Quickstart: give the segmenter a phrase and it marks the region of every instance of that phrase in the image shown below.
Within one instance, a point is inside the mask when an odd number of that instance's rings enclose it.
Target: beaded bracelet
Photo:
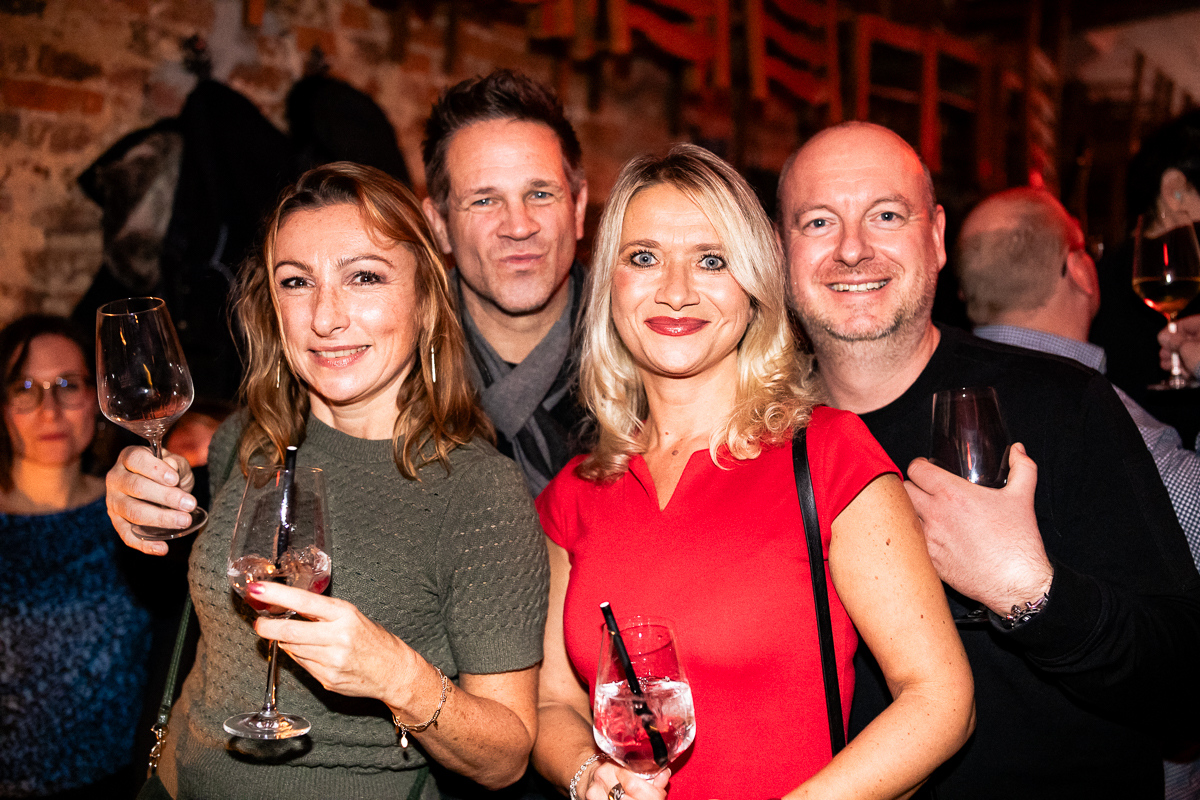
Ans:
[[[434,666],[440,678],[441,694],[438,705],[429,720],[422,724],[416,725],[407,725],[401,722],[393,711],[392,715],[401,748],[408,748],[408,733],[422,732],[435,724],[447,699],[449,682],[444,673],[438,667]]]
[[[569,785],[569,796],[570,800],[579,800],[577,793],[577,786],[579,781],[588,767],[592,764],[607,756],[598,753],[591,756],[584,761],[576,772]]]

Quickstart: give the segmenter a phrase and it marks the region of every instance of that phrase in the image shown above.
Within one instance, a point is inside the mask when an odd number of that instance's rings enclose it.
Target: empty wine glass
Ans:
[[[691,690],[679,659],[671,623],[666,620],[637,616],[620,622],[619,628],[643,694],[639,699],[630,690],[624,669],[607,627],[601,626],[602,640],[594,703],[594,737],[599,747],[616,762],[650,781],[667,766],[657,763],[647,725],[653,723],[667,749],[667,762],[674,759],[692,744],[695,734],[695,717]]]
[[[936,392],[933,397],[932,445],[930,461],[972,483],[991,488],[1002,488],[1007,482],[1011,441],[1001,413],[994,387],[968,387]],[[964,624],[986,621],[987,609],[977,605],[954,618],[955,623]]]
[[[931,461],[972,483],[997,489],[1006,485],[1009,467],[1008,456],[1011,443],[999,407],[995,391],[992,387],[968,387],[934,393]]]
[[[1177,330],[1175,320],[1193,298],[1200,294],[1200,248],[1191,219],[1170,213],[1140,215],[1134,233],[1133,288],[1146,305],[1165,316],[1172,334]],[[1193,388],[1199,385],[1183,370],[1178,352],[1172,352],[1171,373],[1166,380],[1148,387],[1153,390]]]
[[[331,561],[326,551],[326,491],[323,471],[315,468],[294,468],[291,487],[284,467],[251,466],[238,514],[228,562],[228,579],[231,586],[261,617],[281,618],[294,616],[295,611],[262,603],[246,593],[248,583],[259,581],[279,582],[316,593],[324,592],[331,579]],[[304,717],[277,712],[276,703],[278,641],[271,640],[268,653],[268,679],[263,706],[259,711],[232,716],[223,723],[225,731],[239,737],[258,739],[286,739],[306,734],[312,726]]]
[[[98,308],[96,329],[97,393],[100,409],[109,420],[149,440],[155,457],[161,458],[161,442],[169,427],[186,412],[193,399],[193,386],[185,359],[164,301],[153,297],[140,297],[114,301]],[[198,506],[191,514],[192,522],[182,529],[132,525],[133,533],[142,539],[160,541],[177,538],[198,529],[208,517]]]

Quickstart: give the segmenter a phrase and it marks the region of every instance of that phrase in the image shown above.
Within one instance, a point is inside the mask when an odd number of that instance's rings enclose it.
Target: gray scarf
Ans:
[[[452,276],[458,290],[461,318],[472,356],[470,363],[473,380],[481,392],[482,405],[499,433],[509,440],[517,463],[533,496],[537,496],[570,457],[563,434],[548,412],[564,398],[573,386],[573,380],[561,380],[561,372],[570,354],[576,290],[574,274],[568,277],[568,303],[561,316],[530,354],[516,366],[510,366],[483,337],[467,310],[456,271]]]

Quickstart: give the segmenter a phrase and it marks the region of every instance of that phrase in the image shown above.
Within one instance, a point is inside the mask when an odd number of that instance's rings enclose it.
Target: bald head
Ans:
[[[811,158],[820,158],[831,149],[856,152],[861,148],[892,150],[898,160],[896,165],[902,165],[910,171],[914,165],[919,169],[925,190],[925,200],[927,211],[933,215],[937,205],[931,173],[914,149],[901,137],[892,130],[874,123],[858,121],[848,121],[819,131],[785,161],[777,186],[777,207],[782,215],[784,206],[784,196],[790,175],[797,162],[803,162]]]
[[[1047,305],[1067,270],[1066,261],[1069,253],[1083,250],[1084,238],[1079,225],[1053,196],[1043,190],[1021,187],[998,193],[979,204],[968,216],[960,233],[955,269],[970,318],[975,325],[991,324],[1014,312],[1029,312]]]

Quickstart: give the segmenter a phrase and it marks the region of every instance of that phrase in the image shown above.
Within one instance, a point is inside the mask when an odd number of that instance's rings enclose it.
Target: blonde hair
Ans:
[[[787,315],[782,254],[772,227],[753,191],[731,166],[702,147],[679,143],[664,157],[642,156],[625,164],[604,208],[598,228],[585,302],[580,385],[581,399],[595,417],[599,437],[595,449],[576,470],[581,477],[598,482],[614,479],[626,471],[631,457],[645,449],[638,436],[648,409],[644,387],[633,359],[619,335],[612,319],[611,291],[619,255],[624,217],[632,199],[645,188],[662,185],[678,189],[705,213],[720,239],[729,272],[749,297],[753,314],[737,353],[738,383],[734,410],[714,428],[709,444],[710,457],[720,467],[719,450],[723,445],[734,459],[754,459],[765,445],[786,442],[793,430],[807,424],[817,395],[811,387],[812,358],[797,349]]]
[[[477,437],[494,438],[492,426],[478,406],[468,372],[465,340],[454,306],[443,262],[416,199],[402,184],[378,169],[348,162],[338,162],[311,169],[285,190],[265,226],[260,253],[245,265],[238,283],[235,310],[245,337],[248,363],[241,390],[251,416],[239,442],[239,460],[244,473],[256,453],[281,464],[285,447],[303,440],[310,408],[308,389],[288,367],[272,285],[275,245],[281,225],[294,213],[348,204],[357,207],[372,234],[385,242],[405,246],[416,258],[417,367],[410,371],[400,386],[393,436],[394,461],[405,478],[416,479],[418,469],[436,460],[449,470],[449,452]],[[436,352],[436,387],[429,353]]]

